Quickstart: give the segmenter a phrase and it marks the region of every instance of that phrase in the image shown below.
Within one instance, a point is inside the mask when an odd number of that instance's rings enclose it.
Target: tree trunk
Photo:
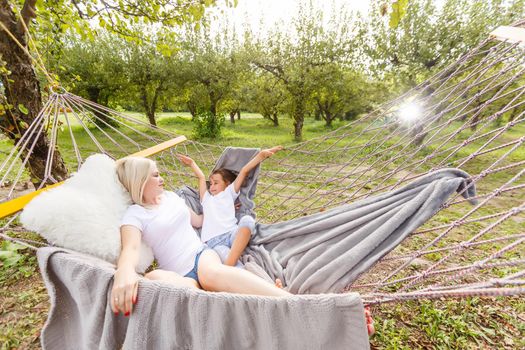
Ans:
[[[302,139],[302,129],[304,120],[304,116],[295,115],[294,118],[294,136],[296,141],[301,141]]]
[[[261,113],[264,119],[268,119],[268,120],[272,121],[274,127],[275,126],[279,126],[278,116],[277,113],[265,112],[266,113]]]
[[[429,132],[423,132],[422,134],[423,128],[423,126],[421,125],[416,126],[410,135],[414,137],[414,139],[412,142],[412,143],[414,146],[418,146],[422,144],[428,133]]]
[[[145,86],[141,86],[141,96],[143,107],[150,124],[153,126],[156,126],[155,113],[155,107],[150,105],[148,100],[147,91]]]
[[[293,114],[294,124],[293,122],[294,128],[294,137],[296,141],[301,141],[302,139],[302,128],[304,123],[305,109],[305,100],[302,95],[298,96],[297,97]]]
[[[235,124],[235,116],[237,112],[238,111],[232,111],[228,114],[230,115],[230,120],[231,124]]]
[[[197,113],[197,109],[196,104],[190,101],[188,101],[187,104],[188,109],[192,117],[192,121],[194,119]]]
[[[156,121],[155,115],[155,111],[153,110],[148,110],[146,113],[148,119],[150,124],[153,126],[157,126]]]
[[[274,126],[277,127],[279,126],[278,114],[276,113],[275,112],[271,118],[270,116],[270,120],[272,120]]]
[[[241,112],[239,108],[237,111],[237,120],[241,120]]]
[[[217,116],[217,106],[219,102],[219,98],[217,98],[214,92],[208,86],[209,90],[210,106],[210,110],[211,114],[215,117]]]
[[[31,124],[43,107],[39,83],[32,65],[31,59],[8,35],[4,30],[0,30],[0,52],[4,53],[1,58],[5,61],[5,68],[11,72],[10,76],[2,75],[1,80],[5,90],[5,98],[7,103],[14,107],[7,110],[1,121],[3,133],[16,144],[27,130],[27,126]],[[45,179],[45,171],[47,156],[49,149],[49,141],[43,132],[37,139],[31,137],[28,148],[35,142],[33,150],[29,156],[26,166],[31,175],[31,180],[37,188],[42,182],[51,183],[55,180],[62,181],[67,177],[68,173],[62,158],[58,150],[54,151],[50,173],[52,179]],[[22,45],[27,46],[23,28],[17,19],[7,0],[0,0],[0,20],[18,40]],[[28,150],[24,150],[20,156],[23,160],[28,154]],[[27,114],[22,113],[19,108],[22,104],[27,110]]]
[[[511,122],[517,117],[518,113],[518,109],[516,106],[512,111],[508,119],[509,122]]]
[[[325,111],[325,116],[324,118],[326,123],[325,126],[327,127],[331,127],[333,119],[335,119],[335,115],[334,117],[329,111]]]

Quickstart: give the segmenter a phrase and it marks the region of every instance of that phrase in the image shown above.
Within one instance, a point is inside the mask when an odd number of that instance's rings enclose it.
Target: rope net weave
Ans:
[[[458,194],[451,197],[434,217],[417,230],[348,288],[361,293],[366,303],[374,303],[423,298],[515,295],[525,293],[525,146],[525,43],[488,38],[453,64],[401,96],[384,104],[367,115],[322,136],[289,146],[263,163],[256,196],[258,222],[273,223],[312,214],[398,188],[419,177],[443,167],[457,167],[470,173],[477,189],[478,205],[472,206]],[[74,172],[90,153],[103,153],[118,158],[174,137],[172,133],[65,92],[51,93],[44,108],[24,137],[6,158],[0,168],[0,180],[5,203],[21,194],[28,181],[24,168],[36,134],[45,133],[50,141],[49,161],[58,148],[69,169]],[[155,156],[169,189],[176,189],[185,184],[195,187],[198,182],[176,158],[176,153],[189,154],[208,175],[224,148],[188,140]],[[6,220],[0,234],[7,239],[16,235],[17,241],[33,246],[43,243],[22,237],[15,215]],[[45,180],[53,180],[49,163]],[[525,28],[524,20],[514,27]]]

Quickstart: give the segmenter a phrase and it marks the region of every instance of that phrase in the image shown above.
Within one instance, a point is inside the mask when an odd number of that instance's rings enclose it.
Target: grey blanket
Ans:
[[[457,169],[443,169],[426,175],[399,189],[321,213],[285,222],[269,225],[257,225],[256,232],[246,252],[247,259],[255,262],[267,272],[272,279],[279,277],[291,293],[318,293],[339,291],[353,282],[379,260],[398,245],[411,233],[433,216],[444,202],[457,190],[466,198],[475,197],[475,188],[464,171]],[[471,204],[475,204],[476,200],[470,199]]]
[[[138,301],[130,318],[112,314],[109,301],[114,271],[114,266],[102,260],[57,248],[46,247],[38,250],[38,258],[42,275],[51,298],[51,306],[47,321],[42,331],[41,342],[43,349],[158,349],[261,349],[369,349],[369,344],[361,299],[357,293],[340,294],[300,295],[284,298],[275,298],[200,291],[174,287],[168,284],[141,279],[139,284]]]

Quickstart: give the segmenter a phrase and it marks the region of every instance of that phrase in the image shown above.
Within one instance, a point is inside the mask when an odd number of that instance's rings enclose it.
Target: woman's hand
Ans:
[[[119,312],[123,312],[125,316],[129,316],[132,310],[133,306],[137,302],[138,282],[138,276],[133,269],[125,268],[117,269],[117,270],[114,276],[114,281],[111,296],[111,306],[113,311],[117,316]]]

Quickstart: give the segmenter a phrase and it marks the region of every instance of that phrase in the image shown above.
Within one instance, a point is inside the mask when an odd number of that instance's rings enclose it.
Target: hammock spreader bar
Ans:
[[[512,43],[521,42],[525,42],[525,28],[514,27],[508,26],[500,26],[490,33],[490,36],[498,40],[505,41]]]

